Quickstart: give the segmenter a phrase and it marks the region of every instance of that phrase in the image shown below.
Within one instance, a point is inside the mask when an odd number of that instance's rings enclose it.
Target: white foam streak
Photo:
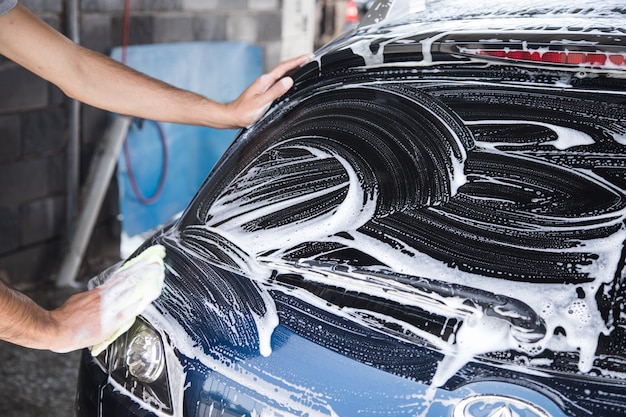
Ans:
[[[348,174],[349,182],[299,197],[293,197],[271,205],[249,201],[243,196],[238,202],[239,207],[244,206],[248,207],[246,215],[234,218],[214,230],[244,249],[246,253],[252,254],[255,258],[266,251],[292,247],[308,241],[323,240],[345,229],[345,225],[349,224],[353,227],[360,227],[373,217],[376,202],[371,198],[363,204],[363,200],[366,193],[361,186],[355,171],[346,160],[338,155],[310,147],[299,147],[309,151],[319,159],[333,158],[340,162]],[[263,229],[256,231],[247,231],[243,227],[247,222],[259,216],[269,215],[279,210],[297,205],[347,186],[347,195],[343,202],[332,211],[316,218],[307,218],[300,222],[295,222],[272,229]],[[233,208],[224,203],[228,196],[219,199],[215,206],[217,215],[206,225],[210,227],[222,218],[217,214],[227,212],[232,212]],[[209,214],[213,217],[213,205]],[[234,211],[242,211],[235,206]]]
[[[331,313],[385,331],[379,326],[380,321],[401,325],[406,336],[412,334],[426,341],[445,354],[445,359],[439,364],[432,386],[439,386],[469,361],[475,360],[477,355],[504,350],[539,352],[545,349],[580,351],[580,370],[584,372],[589,370],[594,358],[598,336],[608,331],[606,324],[602,318],[594,297],[601,284],[610,282],[616,273],[622,243],[626,238],[624,226],[610,238],[582,242],[575,250],[580,251],[582,246],[599,255],[597,260],[584,268],[594,280],[578,286],[586,295],[582,300],[575,287],[558,284],[528,283],[495,279],[452,269],[447,265],[415,250],[400,241],[386,243],[358,232],[358,228],[373,217],[376,199],[364,200],[364,192],[352,167],[343,159],[326,151],[314,150],[318,158],[336,158],[349,174],[348,192],[344,201],[331,213],[271,230],[247,231],[240,226],[251,217],[231,218],[226,228],[206,228],[220,234],[253,257],[247,259],[243,272],[257,271],[249,276],[257,280],[268,311],[261,317],[255,317],[263,355],[270,355],[271,349],[269,342],[274,328],[278,323],[276,307],[266,290],[271,289],[289,293],[310,304]],[[546,321],[547,337],[538,344],[524,346],[512,336],[510,324],[504,320],[485,315],[478,309],[465,306],[461,297],[439,297],[435,294],[421,294],[413,288],[397,283],[391,285],[373,278],[361,279],[343,277],[337,274],[315,273],[283,261],[283,250],[308,241],[338,241],[365,253],[376,254],[377,259],[392,271],[463,285],[521,300],[529,306]],[[463,323],[451,340],[446,341],[406,323],[368,311],[335,307],[302,289],[286,289],[279,284],[266,282],[271,271],[294,272],[293,268],[307,280],[381,297],[407,305],[416,305],[450,318],[460,319]],[[200,355],[203,362],[210,361],[216,370],[235,380],[250,383],[247,373],[201,355],[195,349],[182,349],[188,355]],[[249,205],[249,213],[270,212],[258,202],[252,203],[239,198]],[[311,197],[299,197],[280,203],[280,207],[301,203]],[[215,207],[217,212],[227,212],[228,203],[224,197]],[[262,382],[256,389],[274,396],[275,386],[263,386]],[[563,328],[567,336],[553,336],[557,327]],[[284,392],[284,401],[292,406],[291,393]],[[349,232],[350,240],[336,236],[337,232]],[[269,251],[274,251],[272,256],[261,256]]]
[[[251,365],[239,363],[214,349],[209,356],[205,352],[191,340],[185,330],[174,320],[158,314],[155,310],[151,310],[147,316],[150,321],[157,324],[170,338],[175,344],[175,348],[188,358],[196,358],[212,371],[237,383],[254,389],[259,395],[280,405],[280,415],[286,417],[306,415],[315,416],[338,417],[337,413],[327,403],[322,394],[316,393],[314,388],[306,387],[294,384],[263,369],[255,368]],[[272,409],[268,406],[264,410],[262,415],[271,415]],[[179,383],[181,387],[184,383]]]
[[[595,140],[589,135],[583,132],[570,128],[542,122],[533,121],[505,120],[498,119],[495,120],[466,121],[465,124],[469,126],[492,125],[513,125],[517,126],[525,124],[545,127],[552,130],[557,136],[556,140],[540,143],[543,145],[551,145],[557,149],[562,150],[568,149],[574,147],[594,144]],[[495,149],[499,146],[505,145],[509,147],[516,146],[510,142],[504,143],[477,141],[481,147],[489,149]],[[526,144],[520,144],[519,146],[528,145]]]

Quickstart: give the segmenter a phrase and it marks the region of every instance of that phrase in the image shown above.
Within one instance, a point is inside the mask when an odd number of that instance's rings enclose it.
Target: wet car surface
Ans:
[[[388,2],[377,2],[357,30],[319,50],[315,60],[295,74],[295,87],[259,123],[242,132],[217,165],[181,218],[146,242],[167,247],[165,291],[132,330],[96,359],[83,355],[78,403],[79,416],[345,416],[366,415],[478,417],[483,416],[609,416],[626,414],[626,346],[623,279],[626,206],[626,68],[625,9],[616,2],[567,4],[505,2],[469,9],[462,1],[429,1],[426,12],[405,13],[395,21],[382,20],[387,12],[400,13]]]

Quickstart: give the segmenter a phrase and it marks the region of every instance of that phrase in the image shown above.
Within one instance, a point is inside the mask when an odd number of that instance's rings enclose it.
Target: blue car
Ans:
[[[624,278],[626,227],[626,8],[622,1],[510,1],[470,3],[452,0],[418,2],[388,1],[375,2],[358,27],[318,51],[313,61],[293,74],[295,85],[258,123],[240,133],[179,219],[150,238],[138,252],[158,243],[167,249],[164,292],[127,332],[96,358],[86,351],[81,362],[77,401],[78,417],[175,416],[187,417],[268,416],[580,417],[626,415],[626,318]],[[93,284],[106,280],[107,270]]]

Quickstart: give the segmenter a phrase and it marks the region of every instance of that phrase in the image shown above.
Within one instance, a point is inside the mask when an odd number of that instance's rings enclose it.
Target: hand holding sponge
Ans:
[[[103,332],[110,335],[105,341],[92,347],[91,351],[92,355],[96,356],[103,351],[122,334],[130,328],[138,315],[142,312],[155,300],[160,296],[162,290],[164,278],[164,269],[165,248],[160,245],[153,245],[121,266],[109,279],[99,286],[101,293],[101,327]]]

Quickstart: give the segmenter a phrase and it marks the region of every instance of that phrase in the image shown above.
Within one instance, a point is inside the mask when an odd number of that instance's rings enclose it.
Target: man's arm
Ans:
[[[141,314],[161,293],[165,270],[164,262],[165,248],[159,245],[149,248],[119,268],[101,285],[93,289],[73,295],[58,308],[51,311],[42,308],[25,295],[10,288],[0,281],[0,339],[28,348],[45,349],[57,352],[66,352],[103,343],[126,331],[132,324],[137,315]]]
[[[10,288],[0,281],[0,339],[25,347],[37,349],[46,349],[58,352],[66,352],[94,344],[104,339],[108,335],[103,335],[100,329],[100,316],[101,312],[100,289],[90,291],[77,294],[69,298],[59,309],[51,311],[45,310],[25,295]]]
[[[28,347],[35,347],[40,341],[33,336],[52,322],[48,313],[23,294],[13,290],[0,281],[0,339]]]
[[[14,9],[0,17],[0,53],[56,85],[70,97],[93,106],[113,112],[160,121],[225,128],[245,127],[257,121],[271,103],[291,88],[293,81],[284,74],[307,62],[310,57],[302,56],[282,63],[268,73],[261,76],[243,92],[239,98],[229,103],[219,103],[197,94],[177,88],[149,77],[98,53],[76,44],[49,26],[19,3]]]

